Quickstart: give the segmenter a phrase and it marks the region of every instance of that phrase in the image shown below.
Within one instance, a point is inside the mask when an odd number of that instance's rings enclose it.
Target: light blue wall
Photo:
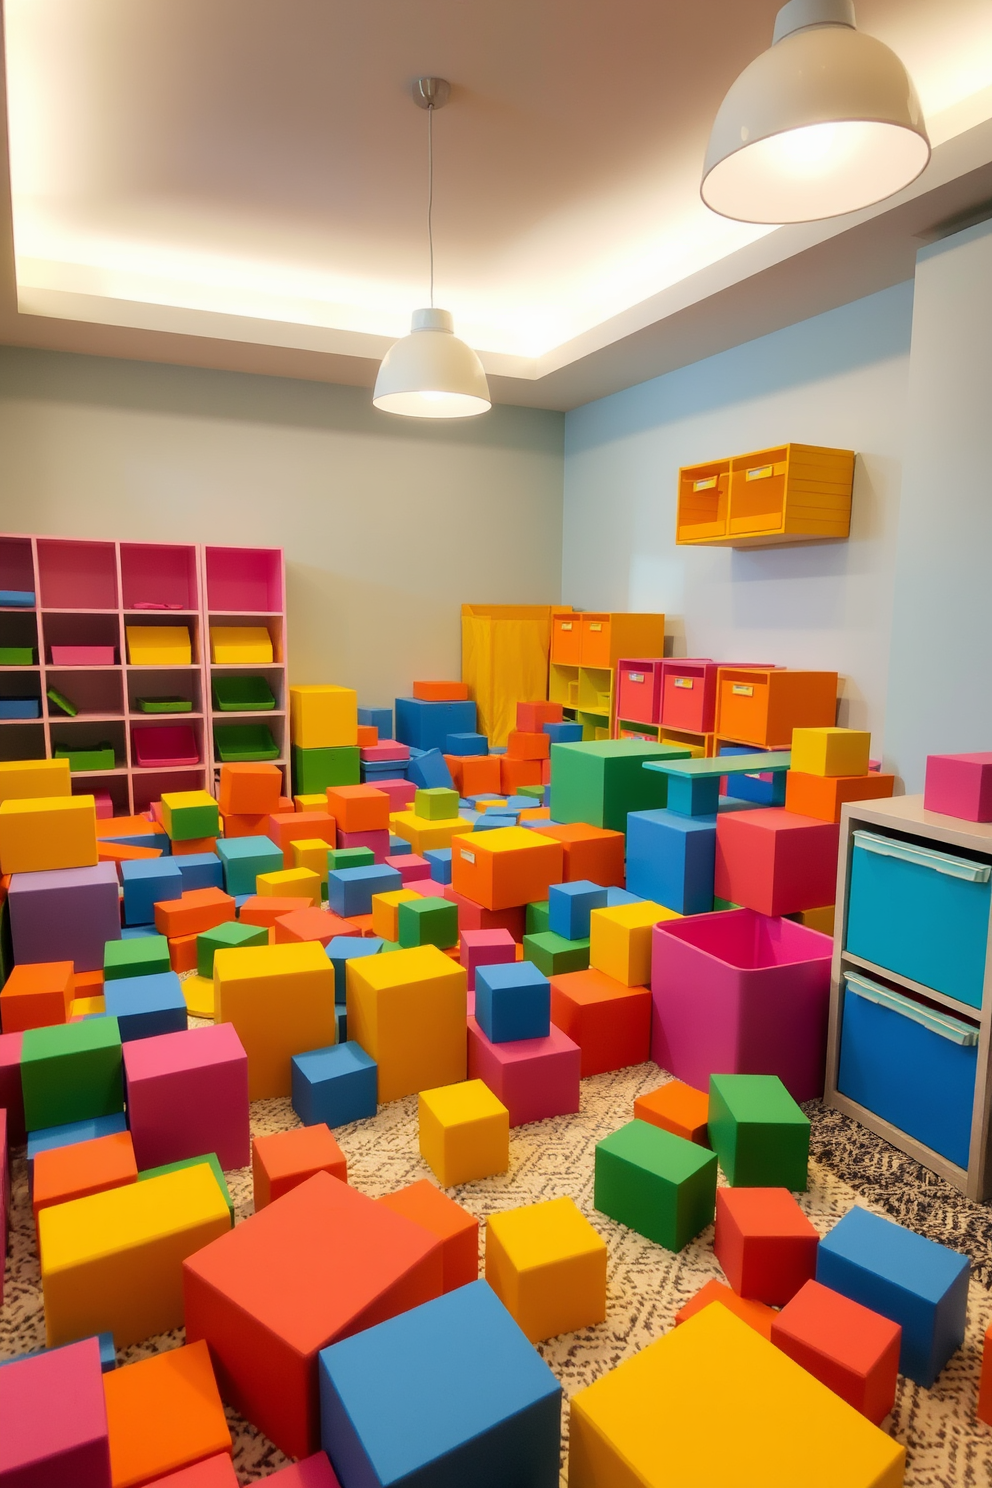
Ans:
[[[566,417],[562,599],[583,608],[665,610],[674,654],[774,662],[795,667],[835,669],[843,675],[840,723],[873,730],[875,754],[880,751],[886,703],[914,287],[908,282],[575,410]],[[852,448],[858,452],[851,540],[844,542],[761,550],[675,547],[675,511],[678,466],[776,445],[788,441]]]

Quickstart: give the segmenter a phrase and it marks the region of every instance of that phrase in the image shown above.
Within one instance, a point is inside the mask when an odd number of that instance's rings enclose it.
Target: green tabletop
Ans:
[[[646,761],[642,768],[670,775],[705,779],[730,775],[788,771],[791,763],[791,751],[772,752],[720,756],[713,758],[699,758]]]

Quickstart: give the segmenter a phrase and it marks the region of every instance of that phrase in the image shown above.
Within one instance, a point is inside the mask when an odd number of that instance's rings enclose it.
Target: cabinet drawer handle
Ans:
[[[572,622],[562,622],[559,628],[563,631],[571,631],[573,627]]]
[[[848,991],[866,1000],[887,1008],[911,1019],[936,1034],[962,1046],[976,1046],[979,1040],[979,1030],[949,1015],[942,1015],[867,978],[846,972],[845,979]]]
[[[640,684],[644,682],[645,679],[644,674],[638,673],[628,673],[628,682]]]
[[[976,883],[988,883],[992,874],[992,866],[927,849],[878,834],[856,830],[853,835],[855,846],[869,852],[902,860],[956,878]]]
[[[602,623],[597,622],[595,623],[590,622],[589,626],[590,632],[602,632]]]

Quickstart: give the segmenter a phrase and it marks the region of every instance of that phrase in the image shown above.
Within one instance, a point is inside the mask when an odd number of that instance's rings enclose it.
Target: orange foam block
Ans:
[[[118,862],[157,858],[162,856],[162,849],[105,841],[98,841],[97,853],[99,862],[114,861]]]
[[[438,702],[455,701],[466,701],[469,695],[467,683],[457,681],[445,681],[414,681],[412,689],[412,696],[420,700]]]
[[[377,726],[362,725],[358,725],[357,732],[357,744],[359,748],[371,748],[378,744],[379,740]]]
[[[179,899],[159,902],[155,906],[155,924],[157,931],[170,939],[201,933],[218,925],[235,919],[235,902],[233,897],[216,888],[212,887],[184,892]]]
[[[170,938],[169,943],[170,964],[174,972],[181,973],[192,971],[196,971],[198,962],[197,951],[197,933]]]
[[[422,1226],[440,1241],[442,1249],[443,1291],[449,1292],[478,1279],[479,1267],[479,1219],[454,1201],[427,1179],[423,1179],[381,1197],[378,1202]]]
[[[137,1488],[174,1471],[231,1450],[231,1438],[206,1343],[195,1342],[182,1347],[169,1349],[108,1372],[103,1377],[109,1435],[112,1488]]]
[[[339,824],[330,811],[310,811],[302,812],[291,811],[271,814],[268,819],[265,835],[283,851],[284,868],[292,868],[294,864],[291,842],[306,839],[319,839],[326,842],[329,849],[336,847],[336,831]]]
[[[674,1079],[634,1100],[634,1117],[666,1130],[685,1139],[708,1147],[708,1094]]]
[[[621,832],[580,822],[552,826],[542,829],[542,835],[561,842],[564,856],[562,880],[566,882],[589,881],[604,887],[623,887],[625,882],[625,835]]]
[[[486,909],[499,910],[547,900],[549,887],[562,881],[563,854],[560,843],[533,830],[514,826],[454,838],[452,842],[452,890]]]
[[[543,701],[518,702],[516,709],[516,726],[518,730],[528,733],[543,733],[544,724],[562,722],[564,714],[561,704]]]
[[[519,728],[509,732],[507,740],[507,755],[517,760],[540,761],[549,758],[551,737],[543,732],[528,732]]]
[[[500,791],[500,756],[494,755],[468,756],[457,756],[445,755],[444,759],[451,775],[454,786],[462,797],[494,793]]]
[[[353,936],[358,933],[352,920],[343,918],[313,906],[298,908],[277,918],[274,923],[274,943],[279,944],[315,941],[326,947],[330,940],[337,936]]]
[[[260,926],[273,927],[280,918],[299,912],[300,908],[300,897],[280,897],[255,895],[247,899],[238,913],[238,919],[243,923]]]
[[[282,787],[282,771],[274,764],[257,762],[221,764],[218,800],[220,812],[226,819],[230,814],[252,816],[267,815],[278,811]]]
[[[250,836],[266,836],[270,811],[257,814],[237,814],[233,813],[223,816],[223,836],[230,838],[234,838]]]
[[[75,991],[73,961],[21,963],[14,966],[0,993],[0,1022],[4,1034],[66,1023]]]
[[[172,856],[214,854],[216,850],[216,837],[206,837],[198,839],[173,840],[172,845]]]
[[[35,1224],[41,1209],[137,1181],[138,1172],[130,1131],[123,1131],[61,1147],[42,1150],[35,1156],[33,1167],[32,1205]]]
[[[741,1298],[726,1284],[714,1278],[709,1281],[690,1298],[675,1315],[674,1323],[678,1326],[710,1304],[717,1303],[723,1305],[767,1340],[771,1339],[772,1322],[777,1315],[774,1309],[760,1302]]]
[[[893,795],[895,778],[893,774],[870,773],[863,776],[819,776],[790,770],[787,774],[785,808],[789,813],[839,824],[843,803],[888,798]]]
[[[254,1204],[256,1212],[319,1172],[326,1171],[343,1182],[347,1182],[347,1165],[345,1157],[326,1124],[319,1123],[309,1126],[291,1129],[252,1139],[252,1167]]]
[[[629,987],[596,969],[587,969],[551,977],[551,1019],[581,1050],[581,1077],[585,1077],[641,1063],[649,1059],[652,1000],[651,990],[643,986]]]
[[[500,757],[500,790],[507,795],[514,794],[523,786],[531,786],[543,783],[543,765],[547,762],[536,759],[520,759],[507,754]]]
[[[327,788],[328,811],[334,815],[339,832],[348,833],[388,830],[391,807],[389,797],[386,793],[368,785],[351,785]]]

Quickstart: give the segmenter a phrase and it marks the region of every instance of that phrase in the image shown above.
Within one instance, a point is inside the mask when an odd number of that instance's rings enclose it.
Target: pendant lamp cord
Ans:
[[[430,268],[430,308],[434,309],[434,256],[432,222],[433,194],[433,164],[432,127],[434,107],[431,103],[427,109],[428,117],[428,206],[427,218]]]

